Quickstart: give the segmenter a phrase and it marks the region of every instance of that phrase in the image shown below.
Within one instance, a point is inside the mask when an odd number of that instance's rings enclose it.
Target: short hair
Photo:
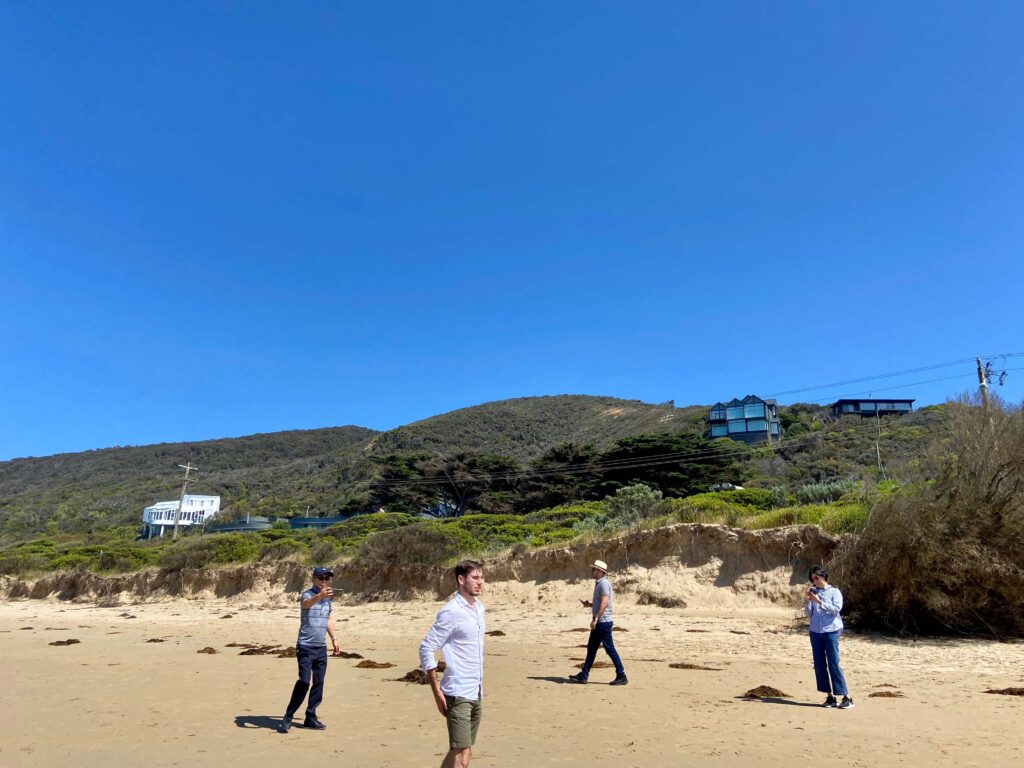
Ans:
[[[813,576],[817,575],[827,582],[828,578],[828,573],[820,565],[816,565],[809,569],[808,580],[811,580]]]
[[[471,572],[475,570],[482,570],[483,566],[483,562],[474,560],[466,559],[457,563],[454,569],[454,574],[457,582],[460,576],[466,576]]]

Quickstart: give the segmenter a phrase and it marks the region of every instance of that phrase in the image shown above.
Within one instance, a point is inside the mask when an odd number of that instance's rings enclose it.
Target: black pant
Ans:
[[[586,660],[581,671],[583,676],[587,677],[595,660],[598,648],[603,645],[614,665],[616,670],[616,674],[620,676],[624,674],[624,667],[614,645],[612,634],[612,621],[598,623],[591,632],[588,641]]]
[[[308,690],[309,696],[306,712],[306,719],[315,719],[317,708],[323,699],[323,689],[327,666],[327,651],[326,646],[312,646],[296,645],[296,656],[298,664],[298,679],[295,684],[285,715],[291,718],[301,705]]]

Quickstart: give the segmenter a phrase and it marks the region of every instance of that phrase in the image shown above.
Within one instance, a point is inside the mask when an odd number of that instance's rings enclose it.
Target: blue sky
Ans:
[[[1024,314],[1021,310],[1024,179],[1024,7],[1017,3],[777,3],[373,3],[324,0],[312,3],[0,3],[0,459],[122,445],[200,439],[346,424],[388,428],[463,406],[515,396],[579,393],[691,404],[788,390],[988,354],[1024,351]],[[783,399],[812,400],[949,376],[961,378],[886,391],[932,403],[972,386],[970,363]],[[1024,400],[1024,370],[1009,372],[1003,395]],[[1024,369],[1022,356],[999,364]]]

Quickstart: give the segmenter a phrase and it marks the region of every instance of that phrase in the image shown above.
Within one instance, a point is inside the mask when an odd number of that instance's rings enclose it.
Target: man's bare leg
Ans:
[[[471,748],[463,748],[461,749],[450,749],[442,763],[441,768],[468,768],[471,756]]]

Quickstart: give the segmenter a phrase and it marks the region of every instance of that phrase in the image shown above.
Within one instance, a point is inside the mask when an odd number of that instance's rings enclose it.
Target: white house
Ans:
[[[219,512],[221,500],[220,496],[186,494],[182,502],[180,516],[178,522],[179,528],[203,524]],[[162,537],[166,529],[173,529],[178,506],[178,500],[158,502],[144,509],[142,519],[145,529],[145,538],[152,538],[154,534]]]

